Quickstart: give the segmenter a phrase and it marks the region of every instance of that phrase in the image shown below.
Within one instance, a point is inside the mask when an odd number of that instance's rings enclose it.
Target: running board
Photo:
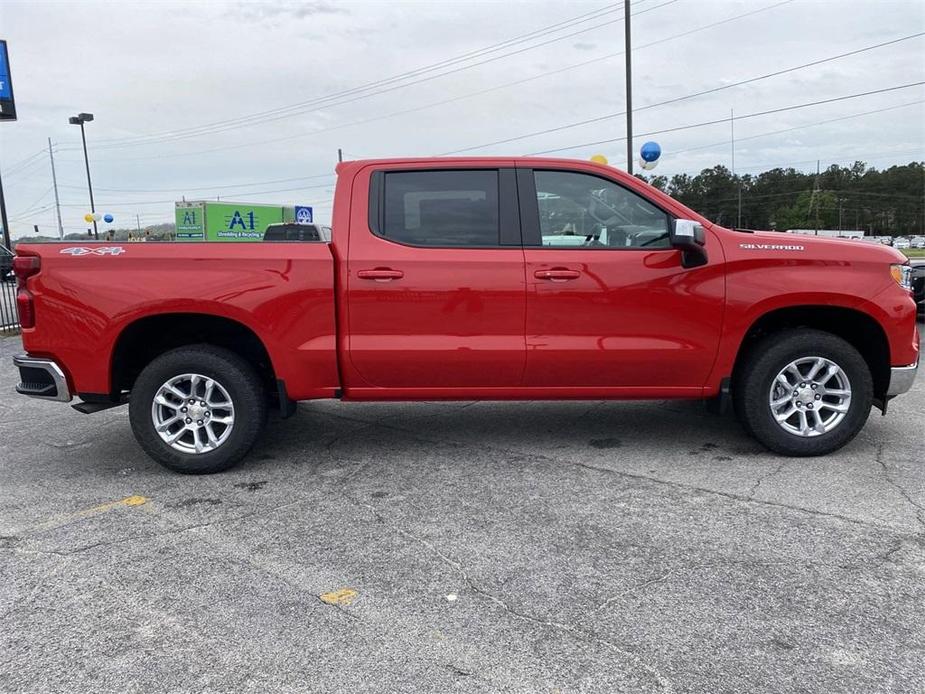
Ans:
[[[72,405],[72,408],[84,414],[92,414],[126,404],[125,402],[82,402]]]

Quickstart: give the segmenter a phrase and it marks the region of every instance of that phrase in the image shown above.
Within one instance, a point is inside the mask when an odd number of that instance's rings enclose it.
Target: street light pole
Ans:
[[[631,49],[631,31],[630,0],[625,0],[625,15],[624,19],[625,29],[625,49],[626,89],[626,116],[627,167],[627,171],[631,176],[633,173],[633,134],[632,111],[632,72]]]
[[[87,148],[84,125],[85,122],[89,122],[94,120],[93,114],[87,113],[81,113],[76,116],[69,118],[69,123],[78,125],[80,126],[87,178],[91,212],[94,216],[93,225],[94,238],[98,241],[98,235],[97,222],[95,218],[95,205],[93,195]]]

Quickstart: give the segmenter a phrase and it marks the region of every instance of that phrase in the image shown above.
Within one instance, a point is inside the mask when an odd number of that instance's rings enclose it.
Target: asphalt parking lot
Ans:
[[[17,397],[10,357],[22,347],[16,337],[0,341],[0,692],[791,692],[909,692],[925,690],[925,377],[882,418],[877,412],[854,443],[830,457],[803,460],[773,457],[745,436],[733,419],[708,414],[696,402],[379,404],[303,403],[290,421],[271,420],[260,448],[240,468],[217,476],[194,478],[171,474],[146,458],[131,437],[125,407],[87,417],[65,406]]]

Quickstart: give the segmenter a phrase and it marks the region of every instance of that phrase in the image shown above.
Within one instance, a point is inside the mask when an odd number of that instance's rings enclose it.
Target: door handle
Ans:
[[[376,268],[378,269],[363,270],[357,271],[357,277],[361,279],[375,280],[377,281],[384,282],[403,278],[403,272],[399,270],[395,270],[387,268]]]
[[[580,272],[576,270],[572,270],[561,268],[553,268],[555,269],[541,270],[537,270],[533,273],[535,278],[553,281],[564,281],[576,279],[580,277]]]

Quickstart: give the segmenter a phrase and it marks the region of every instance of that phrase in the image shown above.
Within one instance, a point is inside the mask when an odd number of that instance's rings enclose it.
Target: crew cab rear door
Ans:
[[[579,170],[574,163],[568,165],[518,169],[528,291],[526,329],[527,357],[525,385],[534,387],[607,388],[625,389],[621,394],[644,396],[647,388],[693,394],[705,383],[715,358],[722,324],[724,300],[723,256],[719,241],[708,231],[708,264],[694,268],[682,268],[680,251],[670,246],[668,235],[672,214],[639,192],[602,175],[598,169]]]
[[[423,388],[437,396],[462,395],[462,389],[500,389],[521,385],[525,362],[524,328],[526,292],[514,166],[448,165],[444,168],[403,163],[358,173],[354,184],[346,279],[348,363],[362,382],[344,378],[354,396],[363,385],[391,389],[418,389],[408,395],[421,396]],[[365,207],[356,200],[369,200],[368,214],[355,214]]]

